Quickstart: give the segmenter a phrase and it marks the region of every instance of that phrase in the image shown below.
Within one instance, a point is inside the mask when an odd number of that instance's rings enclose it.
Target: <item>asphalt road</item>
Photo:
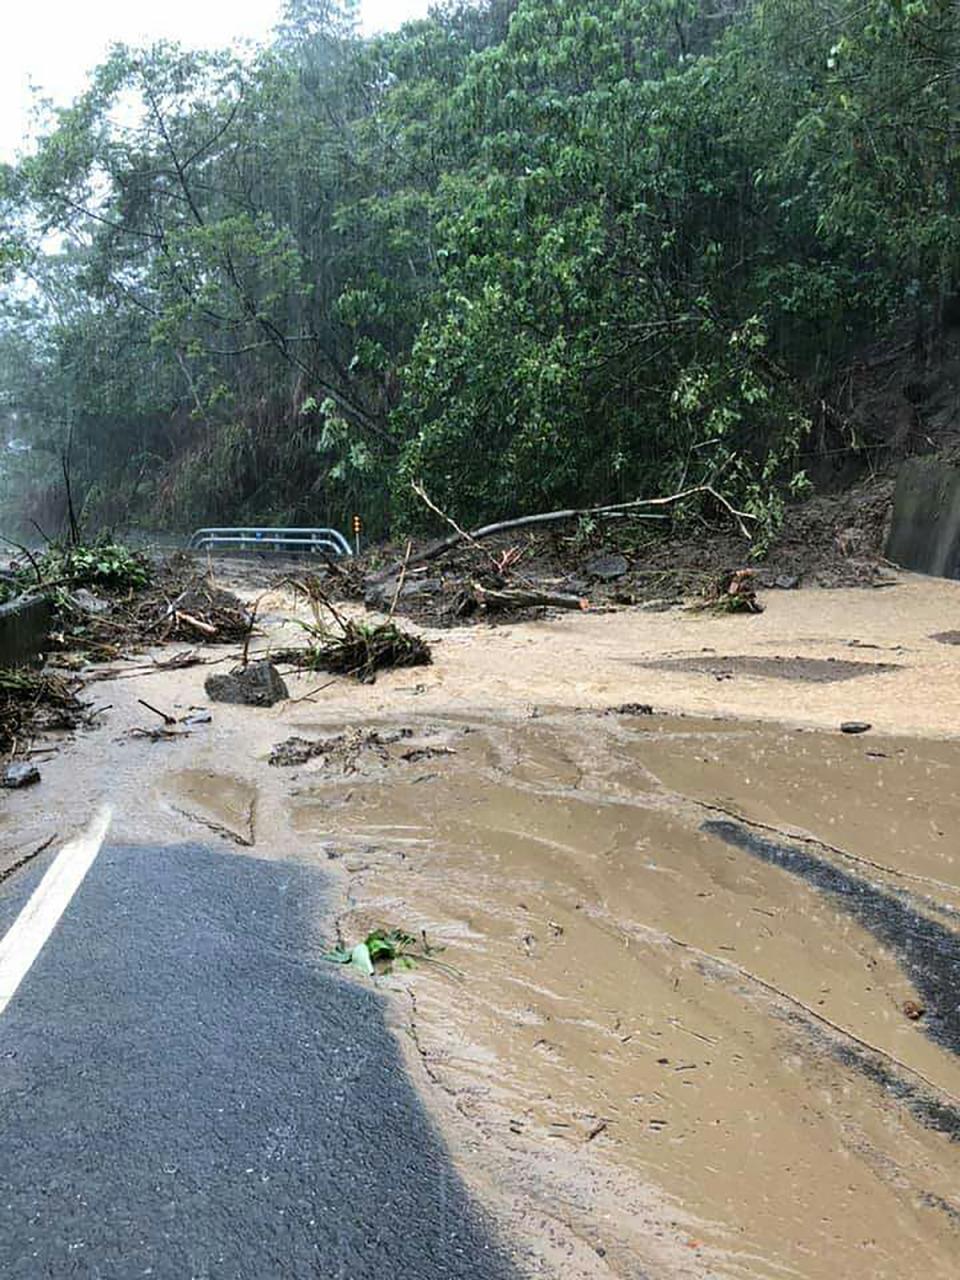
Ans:
[[[147,848],[105,846],[0,1019],[0,1275],[6,1280],[76,1277],[122,1280],[148,1276],[165,1280],[280,1280],[288,1277],[506,1280],[515,1275],[510,1259],[468,1197],[403,1069],[376,993],[321,961],[315,922],[324,918],[325,877],[318,870],[193,847]],[[45,868],[35,864],[0,885],[0,937],[19,914]]]

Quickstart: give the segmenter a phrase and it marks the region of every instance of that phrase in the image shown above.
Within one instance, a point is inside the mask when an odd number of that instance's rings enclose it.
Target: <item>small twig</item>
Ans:
[[[0,534],[0,540],[15,548],[27,558],[33,570],[37,580],[38,585],[44,585],[41,571],[38,563],[32,552],[25,546]]]
[[[488,559],[496,570],[497,563],[494,557],[483,548],[479,546],[477,539],[470,533],[465,530],[450,516],[441,510],[431,499],[421,483],[414,480],[411,484],[412,491],[437,515],[454,530],[460,540],[466,541]],[[406,557],[409,559],[409,549]]]
[[[357,674],[360,669],[359,667],[351,671],[339,674],[332,679],[305,694],[293,699],[289,699],[290,705],[311,699],[316,694],[338,683],[339,679],[346,679]]]
[[[21,857],[8,867],[0,871],[0,882],[4,881],[46,850],[57,838],[56,832],[36,848]]]
[[[186,818],[203,826],[215,833],[243,847],[253,847],[254,840],[222,824],[216,822],[196,813],[175,806],[175,811]]]
[[[403,563],[394,593],[388,616],[389,620],[393,620],[397,606],[406,576],[412,548],[412,540],[408,539]]]
[[[245,668],[248,664],[248,659],[249,647],[253,634],[259,607],[262,600],[269,592],[262,592],[255,600],[250,610],[249,617],[249,625],[244,640],[242,653],[241,664]]]
[[[137,702],[153,713],[161,718],[166,726],[171,727],[177,724],[176,718],[168,714],[157,708],[142,698],[138,698]]]

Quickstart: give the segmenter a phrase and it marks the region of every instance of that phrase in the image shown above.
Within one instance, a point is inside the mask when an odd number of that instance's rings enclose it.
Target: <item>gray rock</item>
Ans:
[[[773,586],[776,588],[786,590],[797,589],[800,584],[799,576],[783,574],[778,576],[774,579]]]
[[[205,690],[209,698],[214,701],[241,705],[260,706],[270,706],[289,697],[288,689],[273,663],[267,660],[261,660],[244,667],[236,667],[228,674],[209,675],[205,682]]]
[[[380,584],[371,584],[365,592],[364,603],[368,609],[379,610],[388,610],[392,604],[398,588],[398,579],[394,578]],[[443,590],[443,583],[438,579],[413,580],[405,581],[399,592],[398,599],[408,600],[437,595]]]
[[[364,597],[364,604],[367,609],[378,610],[389,607],[397,587],[397,579],[393,578],[382,583],[371,583],[367,586]]]
[[[18,789],[39,783],[41,779],[39,769],[34,765],[27,762],[17,762],[6,766],[0,779],[3,787],[10,789]]]
[[[406,582],[400,592],[400,598],[408,598],[420,596],[431,596],[439,594],[443,588],[443,583],[438,579],[426,579]]]
[[[840,728],[841,732],[845,734],[860,734],[868,731],[873,727],[870,723],[858,721],[849,721],[841,723]]]
[[[585,572],[592,577],[601,581],[613,581],[623,576],[628,572],[629,564],[625,557],[619,554],[608,554],[595,557],[584,565]]]
[[[70,601],[80,611],[96,616],[108,612],[111,606],[109,601],[97,596],[86,588],[79,588],[71,594]]]

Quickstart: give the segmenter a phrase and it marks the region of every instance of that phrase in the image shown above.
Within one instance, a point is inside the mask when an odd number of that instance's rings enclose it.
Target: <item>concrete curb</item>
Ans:
[[[41,596],[30,596],[0,606],[0,667],[14,667],[23,665],[37,656],[45,647],[52,619],[52,611],[49,601]]]

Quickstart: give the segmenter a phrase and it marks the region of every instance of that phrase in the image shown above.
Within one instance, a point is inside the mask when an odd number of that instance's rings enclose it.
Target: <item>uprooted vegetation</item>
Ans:
[[[106,536],[90,543],[51,544],[39,554],[23,550],[2,579],[7,599],[43,595],[49,600],[54,617],[46,646],[46,669],[0,670],[0,753],[12,757],[24,751],[37,736],[47,731],[76,729],[89,718],[77,695],[84,685],[76,673],[92,662],[112,661],[152,646],[175,642],[199,645],[248,641],[256,616],[234,594],[218,586],[210,574],[181,552],[159,562]],[[197,661],[191,649],[155,666],[181,667]]]
[[[52,673],[24,670],[0,669],[0,754],[11,758],[17,755],[23,746],[40,732],[73,730],[88,719],[90,709],[78,698],[81,682]]]
[[[427,665],[432,662],[431,648],[425,639],[398,626],[391,617],[381,623],[370,623],[348,617],[333,604],[313,574],[291,581],[296,593],[306,598],[313,613],[313,620],[300,622],[309,638],[305,646],[284,649],[274,654],[275,660],[289,663],[303,670],[323,671],[354,677],[363,683],[373,683],[378,671]]]
[[[50,651],[77,653],[85,657],[111,659],[147,646],[175,641],[198,644],[242,642],[252,630],[253,614],[234,594],[218,586],[209,571],[200,568],[190,556],[179,552],[159,562],[108,537],[86,544],[52,544],[38,555],[25,551],[13,562],[6,582],[8,597],[41,593],[50,599],[55,615]]]
[[[882,552],[892,495],[892,483],[879,479],[840,496],[812,500],[788,509],[783,528],[761,556],[739,517],[708,493],[698,492],[667,511],[616,510],[605,513],[562,513],[566,518],[551,524],[505,522],[493,530],[458,531],[435,542],[374,549],[344,570],[333,566],[321,585],[335,599],[363,600],[369,610],[410,617],[435,627],[522,617],[553,608],[578,609],[639,605],[653,610],[688,604],[754,613],[757,592],[808,585],[828,587],[877,585],[888,575]]]

